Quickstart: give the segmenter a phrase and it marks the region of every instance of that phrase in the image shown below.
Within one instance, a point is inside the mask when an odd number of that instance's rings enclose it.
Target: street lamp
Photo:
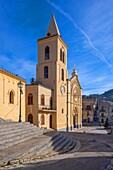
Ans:
[[[20,81],[18,84],[19,89],[20,87],[20,103],[19,116],[19,122],[22,122],[21,116],[22,118],[21,113],[21,94],[23,94],[22,87],[23,89],[23,83]]]
[[[67,83],[67,108],[66,121],[66,131],[68,132],[69,131],[68,122],[68,92],[69,94],[68,89],[69,91],[68,86],[69,79],[66,79]]]

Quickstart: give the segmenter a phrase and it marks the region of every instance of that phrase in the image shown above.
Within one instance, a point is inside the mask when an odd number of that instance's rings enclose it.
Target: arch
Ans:
[[[44,78],[48,78],[48,66],[45,66],[44,69]]]
[[[45,51],[45,60],[49,60],[50,56],[50,50],[48,46],[46,46]]]
[[[33,123],[33,118],[32,114],[29,114],[28,117],[28,122]]]
[[[61,72],[61,80],[64,81],[64,69],[62,69]]]
[[[14,104],[14,95],[13,91],[10,91],[9,96],[9,103]]]
[[[41,96],[41,105],[43,105],[44,107],[45,103],[45,97],[43,93]]]
[[[28,95],[28,105],[33,105],[33,96],[30,92]]]
[[[45,123],[45,117],[43,113],[41,116],[41,125],[44,125]]]

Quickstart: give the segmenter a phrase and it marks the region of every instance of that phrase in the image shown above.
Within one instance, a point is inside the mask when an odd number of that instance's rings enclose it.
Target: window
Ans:
[[[90,118],[88,118],[88,123],[90,123]]]
[[[45,66],[44,69],[44,78],[48,78],[48,66]]]
[[[64,59],[65,61],[64,57],[65,59],[65,53],[66,52],[62,51],[62,49],[60,49],[60,59],[64,64]]]
[[[29,92],[28,99],[28,105],[33,105],[33,95],[30,93]]]
[[[41,96],[41,105],[43,105],[44,107],[45,103],[45,97],[43,93]]]
[[[104,117],[104,113],[101,113],[101,117]]]
[[[62,62],[62,49],[60,49],[60,59]]]
[[[43,113],[41,116],[41,125],[44,125],[45,123],[45,117]]]
[[[52,109],[53,101],[52,102],[52,97],[50,97],[50,109]]]
[[[89,112],[87,112],[87,116],[89,116]]]
[[[62,68],[61,73],[61,78],[63,82],[64,80],[64,70]]]
[[[45,51],[45,60],[49,60],[50,56],[50,51],[48,46],[46,46]]]
[[[91,106],[89,105],[87,105],[86,110],[91,110]]]
[[[101,122],[102,123],[104,123],[104,119],[102,117]]]
[[[64,64],[64,50],[62,54],[62,60]]]
[[[62,107],[62,113],[64,113],[64,109]]]
[[[10,91],[9,96],[9,103],[14,104],[14,95],[13,91]]]

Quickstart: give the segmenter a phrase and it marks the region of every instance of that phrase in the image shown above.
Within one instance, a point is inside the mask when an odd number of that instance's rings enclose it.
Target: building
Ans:
[[[74,69],[72,73],[72,77],[70,79],[68,78],[67,61],[67,46],[66,44],[61,37],[56,21],[54,16],[53,14],[48,28],[48,29],[47,33],[45,37],[40,39],[37,41],[38,47],[38,63],[36,67],[36,81],[33,80],[31,84],[26,85],[26,121],[30,121],[30,122],[39,126],[40,127],[58,129],[68,129],[77,128],[82,126],[82,97],[81,95],[82,91],[78,78],[78,76],[75,69]]]
[[[22,92],[21,108],[21,116],[23,123],[25,120],[25,83],[26,81],[18,76],[11,73],[3,69],[0,69],[0,118],[4,120],[13,121],[18,122],[19,121],[20,107],[20,90],[18,86],[18,84],[20,81],[23,85]]]
[[[104,125],[106,121],[107,118],[108,120],[112,125],[113,123],[113,102],[107,101],[102,99],[98,97],[99,98],[88,96],[83,96],[82,103],[82,113],[83,117],[82,119],[83,125],[92,125],[96,124],[100,125]]]
[[[93,123],[94,122],[98,122],[98,116],[96,110],[97,102],[97,98],[87,97],[83,97],[82,102],[82,113],[83,117],[82,120],[83,118],[83,123],[84,125]]]
[[[108,121],[113,124],[113,102],[108,101],[100,99],[98,101],[98,107],[99,119],[99,123],[102,125],[104,125],[107,118],[108,118]]]

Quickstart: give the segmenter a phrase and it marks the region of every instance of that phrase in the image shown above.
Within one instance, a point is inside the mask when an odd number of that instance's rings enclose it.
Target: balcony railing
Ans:
[[[41,110],[56,110],[56,108],[52,106],[48,105],[38,105],[38,109]]]

